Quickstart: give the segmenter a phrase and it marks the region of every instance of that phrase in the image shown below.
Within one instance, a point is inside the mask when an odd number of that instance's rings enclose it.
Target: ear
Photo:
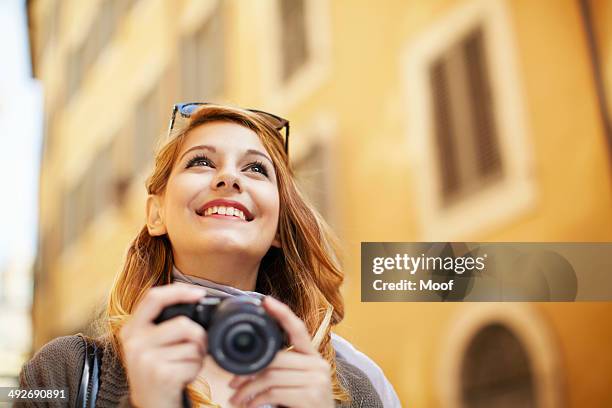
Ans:
[[[281,248],[280,235],[278,231],[277,231],[271,245],[278,248]]]
[[[146,206],[147,221],[147,225],[148,231],[151,236],[158,236],[166,234],[167,230],[163,218],[163,212],[162,199],[159,195],[150,194],[147,199]]]

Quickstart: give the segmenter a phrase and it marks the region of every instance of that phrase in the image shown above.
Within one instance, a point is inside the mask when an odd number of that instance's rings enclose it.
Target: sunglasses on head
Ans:
[[[276,115],[263,111],[252,109],[243,109],[256,114],[274,128],[283,136],[282,130],[285,129],[284,136],[284,146],[286,154],[288,155],[289,122],[289,121]],[[192,102],[188,103],[174,104],[168,131],[168,135],[173,130],[177,117],[177,112],[181,118],[190,118],[193,113],[200,107],[204,105],[221,106],[212,103],[202,102]]]

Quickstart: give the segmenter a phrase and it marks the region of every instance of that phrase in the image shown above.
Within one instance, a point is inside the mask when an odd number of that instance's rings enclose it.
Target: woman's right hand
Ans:
[[[178,408],[182,406],[182,390],[194,380],[202,368],[206,351],[206,333],[203,327],[186,317],[179,316],[158,324],[152,323],[164,307],[179,303],[194,303],[206,294],[204,288],[181,283],[174,283],[149,289],[126,324],[122,328],[118,336],[123,350],[130,391],[130,404],[140,408]]]

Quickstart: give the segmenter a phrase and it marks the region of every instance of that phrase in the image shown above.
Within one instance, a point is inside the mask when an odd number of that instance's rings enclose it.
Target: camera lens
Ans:
[[[252,298],[240,296],[224,299],[215,311],[210,321],[210,325],[207,329],[208,337],[208,350],[219,366],[232,373],[241,375],[254,373],[266,367],[272,360],[282,345],[283,338],[281,330],[277,323],[268,315],[261,305]]]
[[[233,347],[238,351],[243,353],[247,353],[252,350],[256,340],[253,334],[249,332],[242,332],[235,335],[233,339]]]
[[[260,358],[262,353],[264,350],[264,345],[260,335],[252,324],[243,322],[235,325],[228,330],[226,336],[224,344],[224,350],[231,358],[244,363],[251,363]]]

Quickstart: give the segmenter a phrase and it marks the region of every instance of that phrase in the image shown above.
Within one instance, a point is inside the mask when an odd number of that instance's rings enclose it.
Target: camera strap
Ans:
[[[100,348],[93,342],[88,341],[85,336],[81,336],[84,343],[84,361],[82,375],[77,397],[77,403],[79,407],[86,408],[91,408],[95,407],[96,400],[99,387],[100,368],[102,363],[102,349]]]

